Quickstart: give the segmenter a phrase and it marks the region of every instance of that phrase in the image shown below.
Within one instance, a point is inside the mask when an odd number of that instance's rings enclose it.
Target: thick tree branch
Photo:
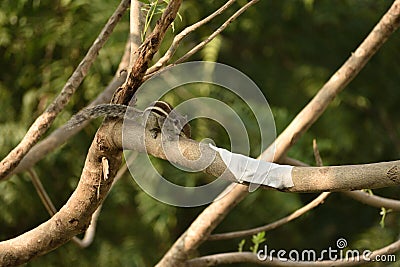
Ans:
[[[113,143],[109,143],[107,134],[112,126],[117,121],[106,120],[102,125],[95,136],[88,153],[82,173],[77,187],[65,205],[50,219],[32,230],[12,239],[6,241],[0,242],[0,266],[10,266],[24,263],[37,256],[42,255],[62,245],[76,235],[83,232],[88,226],[93,213],[102,202],[106,196],[112,184],[116,173],[121,163],[121,150],[115,147]],[[174,19],[182,0],[171,0],[168,5],[162,17],[158,22],[152,34],[146,39],[145,44],[139,50],[138,57],[129,76],[126,90],[119,90],[121,95],[117,94],[117,98],[113,98],[115,103],[122,102],[129,100],[131,89],[135,89],[142,79],[149,62],[154,54],[157,50],[165,32]],[[104,158],[107,162],[107,166],[108,178],[103,173],[103,166]]]
[[[92,64],[97,57],[99,50],[102,48],[125,11],[129,6],[130,0],[122,0],[117,8],[104,27],[101,32],[92,45],[85,56],[66,83],[64,87],[54,101],[49,106],[44,113],[39,116],[31,126],[26,134],[19,144],[0,162],[0,180],[4,179],[19,163],[28,152],[39,140],[51,125],[55,118],[65,107],[83,80]]]
[[[389,37],[393,33],[397,30],[400,24],[400,1],[396,0],[391,7],[385,14],[371,32],[344,64],[340,68],[323,86],[309,104],[299,113],[282,133],[278,137],[274,143],[277,149],[276,154],[276,161],[287,152],[287,151],[309,128],[321,115],[332,101],[334,97],[344,89],[357,75],[369,60],[385,42]],[[267,149],[261,156],[261,158],[267,157],[271,151]]]
[[[7,176],[4,178],[9,178],[10,176],[27,170],[35,165],[39,161],[54,150],[63,144],[90,123],[90,121],[86,121],[81,124],[71,129],[67,129],[67,125],[64,125],[53,132],[47,137],[35,145],[25,156],[14,170]],[[96,105],[110,102],[114,93],[125,81],[127,77],[127,69],[129,65],[131,50],[135,51],[139,47],[140,43],[136,44],[131,44],[130,38],[128,38],[122,57],[117,70],[113,78],[103,92],[96,97],[87,107],[95,106]],[[133,45],[132,50],[131,45]]]
[[[166,31],[175,18],[182,1],[183,0],[171,0],[160,18],[157,22],[152,33],[147,38],[135,53],[137,58],[135,63],[129,71],[127,80],[123,86],[118,89],[113,98],[112,103],[128,105],[137,90],[142,83],[149,64],[154,55],[158,50]]]
[[[285,153],[315,121],[321,115],[328,105],[334,98],[356,75],[373,55],[399,26],[400,22],[400,0],[396,0],[389,10],[385,14],[368,36],[345,63],[320,90],[310,103],[305,107],[285,130],[282,134],[278,136],[276,142],[259,157],[264,160],[272,161],[276,146],[275,159],[281,158]],[[161,260],[157,266],[182,266],[190,253],[194,250],[207,239],[213,229],[218,225],[234,206],[235,206],[248,194],[247,187],[243,185],[236,185],[225,197],[207,207],[178,239]],[[297,186],[299,181],[295,181],[295,186]]]
[[[54,205],[43,186],[38,176],[34,170],[29,168],[28,172],[31,178],[33,184],[43,204],[51,217],[58,212]],[[98,214],[99,213],[95,212],[92,218],[92,221],[86,232],[83,240],[81,240],[75,236],[71,240],[79,246],[83,248],[89,245],[93,238],[96,225],[92,225],[94,217],[97,221]]]
[[[134,122],[122,124],[122,122],[116,122],[106,135],[108,136],[108,143],[113,143],[115,147],[133,150],[150,154],[158,158],[167,159],[164,149],[168,147],[168,160],[191,169],[199,169],[203,166],[205,161],[209,162],[208,167],[203,171],[219,178],[223,173],[223,178],[230,181],[238,182],[231,172],[224,173],[227,168],[225,164],[218,153],[208,145],[193,140],[182,138],[178,141],[162,141],[160,135],[156,138],[152,138],[143,134],[148,132],[138,123]],[[400,160],[395,161],[367,164],[335,166],[317,167],[294,167],[291,174],[294,183],[293,187],[282,189],[280,191],[295,192],[313,192],[336,191],[345,191],[368,188],[379,188],[400,185]],[[125,147],[123,147],[122,134],[124,129],[124,143]]]
[[[400,211],[400,200],[398,200],[382,197],[376,195],[372,195],[366,192],[362,191],[346,191],[342,193],[360,202],[373,207],[379,208],[383,207],[387,209],[391,209],[394,211]],[[294,166],[298,166],[309,167],[309,165],[305,163],[291,158],[285,157],[279,162],[283,164],[288,164]]]
[[[19,173],[25,171],[30,168],[34,166],[35,164],[64,143],[76,134],[90,123],[90,121],[87,121],[72,129],[67,129],[67,126],[65,125],[57,129],[53,132],[47,137],[35,145],[26,155],[19,164],[10,174],[5,177],[5,179],[10,177],[11,175]],[[93,101],[86,107],[89,107],[108,102],[111,100],[113,94],[117,88],[123,84],[127,76],[127,72],[123,72],[121,75],[117,74],[112,80],[105,90]],[[125,69],[128,65],[126,61]]]
[[[117,74],[120,74],[121,70],[132,67],[136,59],[134,56],[134,52],[138,49],[141,43],[140,32],[142,28],[143,24],[143,18],[141,14],[141,2],[135,0],[131,0],[130,19],[130,33],[129,38],[127,44],[125,48],[125,52],[119,65],[117,72]],[[90,224],[82,240],[75,240],[76,238],[75,236],[73,239],[80,247],[85,248],[91,245],[95,237],[98,219],[101,213],[102,208],[102,204],[100,204],[92,216]],[[123,175],[127,169],[127,165],[123,164],[121,168],[118,171],[114,179],[109,192],[115,184]],[[124,75],[124,82],[128,75]],[[123,74],[128,74],[125,70]],[[118,87],[122,85],[122,83],[117,86]],[[113,92],[118,88],[114,88]],[[107,191],[106,198],[108,195]]]

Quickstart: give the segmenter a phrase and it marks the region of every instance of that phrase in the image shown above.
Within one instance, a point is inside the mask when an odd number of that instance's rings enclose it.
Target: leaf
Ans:
[[[244,239],[242,239],[240,243],[238,245],[238,252],[243,252],[243,248],[245,244],[246,240]]]
[[[266,241],[265,235],[265,231],[264,231],[252,236],[252,241],[254,245],[250,248],[253,253],[257,253],[259,245],[264,242]]]

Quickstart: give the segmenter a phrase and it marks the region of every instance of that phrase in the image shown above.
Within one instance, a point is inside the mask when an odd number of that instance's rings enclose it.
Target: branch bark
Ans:
[[[10,173],[3,178],[6,179],[10,177],[14,174],[20,173],[27,170],[35,165],[35,164],[76,134],[81,130],[88,125],[89,121],[87,121],[72,129],[67,129],[66,125],[63,126],[57,129],[53,132],[47,137],[35,145],[24,157],[20,162],[18,166]],[[123,84],[127,76],[126,72],[121,73],[118,70],[117,72],[112,80],[105,90],[93,101],[87,107],[109,102],[111,99],[113,94],[117,88]],[[128,61],[122,59],[120,65],[119,70],[123,67],[125,70],[128,65]],[[129,60],[129,49],[127,54]]]
[[[178,64],[183,62],[185,61],[194,54],[199,51],[219,34],[231,23],[245,11],[250,7],[260,1],[258,0],[252,0],[242,7],[236,12],[205,40],[200,43],[193,48],[183,56],[177,60],[174,64]]]
[[[319,266],[358,266],[369,263],[376,259],[378,256],[392,254],[400,250],[400,239],[380,249],[373,251],[369,256],[369,261],[361,256],[355,257],[343,258],[339,260],[309,261],[282,261],[275,257],[266,257],[266,260],[260,261],[255,253],[247,252],[234,252],[217,254],[196,258],[188,261],[186,265],[192,267],[215,266],[224,264],[243,263],[253,263],[264,266],[279,266],[284,267],[288,266],[292,267]],[[288,253],[284,255],[287,257]]]
[[[179,46],[182,40],[190,33],[209,22],[217,16],[223,13],[227,8],[233,4],[236,0],[229,0],[222,6],[217,10],[205,18],[197,22],[192,25],[185,28],[185,29],[175,36],[171,45],[167,52],[151,67],[147,70],[146,75],[147,76],[157,71],[161,68],[167,64],[167,63],[172,57]]]
[[[0,162],[0,180],[4,179],[15,169],[22,159],[28,152],[39,140],[51,125],[55,118],[65,107],[81,83],[88,72],[92,64],[97,57],[99,50],[102,48],[125,11],[129,6],[130,0],[122,0],[119,5],[102,30],[98,37],[94,42],[83,59],[68,80],[64,87],[54,101],[50,105],[43,114],[40,115],[31,126],[26,134],[19,144]]]
[[[346,196],[350,197],[360,202],[370,206],[373,207],[380,208],[384,207],[384,208],[393,210],[394,211],[400,211],[400,200],[391,199],[369,194],[365,192],[361,191],[353,191],[349,192],[343,192]]]
[[[105,133],[108,137],[108,143],[112,143],[116,148],[133,150],[149,154],[162,159],[167,159],[172,162],[190,169],[201,169],[205,162],[210,163],[204,171],[216,177],[223,175],[223,179],[235,182],[238,182],[232,173],[226,172],[227,166],[216,151],[207,145],[190,139],[180,138],[179,141],[163,141],[160,134],[156,139],[144,134],[150,134],[139,123],[133,122],[122,124],[122,122],[117,122]],[[299,192],[303,193],[333,191],[345,191],[368,188],[379,188],[400,185],[400,160],[395,161],[366,164],[337,166],[315,167],[293,167],[291,175],[295,186],[279,190],[289,192]],[[164,149],[168,147],[168,158]],[[122,140],[122,134],[124,139],[124,144]],[[124,136],[122,132],[124,129]]]
[[[398,200],[382,197],[376,195],[372,195],[366,192],[360,191],[346,191],[348,192],[343,192],[343,194],[372,207],[381,208],[383,207],[387,209],[391,209],[394,211],[400,211],[400,200]],[[288,164],[294,166],[298,166],[309,167],[309,165],[305,163],[298,160],[286,157],[285,157],[279,162],[283,164]]]
[[[154,55],[158,50],[161,42],[168,28],[175,18],[182,1],[183,0],[175,0],[169,2],[169,3],[161,17],[157,22],[152,33],[146,39],[135,53],[137,58],[135,63],[128,72],[128,78],[124,85],[117,90],[113,98],[112,103],[119,104],[128,105],[136,91],[143,82],[143,78],[148,68],[150,62]]]
[[[316,198],[306,205],[295,211],[289,215],[276,221],[260,227],[238,231],[226,233],[216,234],[211,235],[208,239],[209,241],[230,239],[242,237],[256,234],[263,231],[269,231],[277,228],[299,217],[314,208],[323,203],[330,193],[327,192],[322,193]]]
[[[12,239],[6,241],[0,242],[0,266],[11,266],[24,263],[37,256],[42,255],[62,245],[76,235],[83,232],[88,226],[93,213],[102,202],[106,196],[111,186],[117,171],[121,163],[121,150],[115,147],[113,143],[108,143],[107,131],[117,122],[107,118],[96,134],[89,150],[87,156],[80,180],[75,190],[65,205],[50,219],[32,230]],[[138,57],[133,67],[133,71],[129,73],[128,84],[126,88],[121,88],[117,93],[118,98],[114,98],[114,103],[126,103],[135,86],[139,86],[150,60],[159,47],[161,40],[169,26],[174,20],[182,0],[171,0],[153,32],[146,40],[139,50]],[[104,158],[107,163],[107,175],[103,173],[103,167]]]
[[[300,112],[292,122],[277,139],[272,146],[263,153],[259,158],[269,161],[273,160],[273,152],[276,146],[275,159],[281,158],[286,152],[317,119],[323,112],[336,95],[350,82],[363,67],[373,55],[399,26],[400,22],[400,0],[396,0],[367,37],[351,56],[344,64],[320,90],[310,103]],[[236,185],[225,197],[207,207],[178,239],[160,261],[157,266],[183,266],[189,254],[207,239],[213,229],[218,225],[234,206],[235,206],[248,194],[246,185]]]

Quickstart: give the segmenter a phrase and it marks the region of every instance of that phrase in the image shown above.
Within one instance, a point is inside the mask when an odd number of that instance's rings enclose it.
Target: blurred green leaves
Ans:
[[[288,0],[283,1],[263,0],[244,13],[219,36],[191,59],[217,61],[233,66],[252,78],[263,91],[271,106],[279,134],[365,37],[389,6],[391,1],[357,0],[332,1]],[[20,140],[29,126],[61,89],[116,6],[118,1],[82,0],[1,0],[0,8],[0,157],[5,156]],[[396,32],[358,76],[289,152],[289,155],[313,165],[312,139],[316,139],[325,165],[360,163],[397,159],[400,153],[393,144],[400,131],[400,111],[398,107],[400,76],[400,37]],[[127,173],[115,187],[106,201],[100,217],[94,244],[84,251],[69,243],[49,254],[30,262],[31,266],[57,265],[102,266],[149,266],[154,264],[197,215],[201,209],[180,209],[157,202],[141,191]],[[268,233],[268,246],[321,247],[321,240],[330,243],[337,233],[352,233],[351,239],[357,246],[369,248],[374,244],[385,245],[399,235],[399,215],[393,212],[385,215],[385,229],[379,228],[379,210],[366,207],[335,194],[327,203],[281,229]],[[58,209],[68,199],[78,181],[88,148],[96,129],[97,120],[61,148],[47,156],[35,168]],[[0,184],[0,235],[3,240],[32,228],[48,218],[27,176],[22,174]],[[259,226],[284,216],[308,202],[312,196],[257,190],[244,200],[222,223],[217,231],[222,232]],[[129,30],[128,15],[118,26],[68,107],[55,122],[53,130],[100,93],[113,76],[123,52]],[[201,1],[185,0],[180,11],[181,19],[176,21],[175,26],[178,31],[206,16],[222,5],[222,1],[205,0]],[[211,87],[197,90],[200,94],[226,100],[250,128],[251,155],[255,157],[259,143],[256,130],[245,104],[230,95],[221,96]],[[191,122],[195,139],[212,137],[220,147],[230,148],[229,139],[222,128],[207,120]],[[234,10],[230,11],[188,36],[173,58],[178,58],[214,31]],[[186,174],[157,161],[156,166],[164,174],[187,186],[206,182],[211,178],[198,173],[185,180]],[[221,243],[207,243],[199,249],[201,254],[235,250],[240,240],[234,240]],[[174,105],[194,96],[189,90],[178,88],[174,94],[165,96]],[[157,58],[167,49],[175,33],[168,31]],[[385,196],[398,197],[398,190],[391,188],[378,191]],[[243,0],[233,6],[237,8],[247,2]]]

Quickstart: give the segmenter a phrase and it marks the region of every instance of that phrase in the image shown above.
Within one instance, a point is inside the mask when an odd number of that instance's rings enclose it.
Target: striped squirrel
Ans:
[[[187,120],[186,116],[183,116],[174,110],[173,106],[164,101],[154,101],[143,111],[137,109],[132,107],[118,104],[102,104],[86,108],[80,111],[69,120],[66,125],[67,129],[72,129],[80,125],[84,122],[90,120],[103,116],[122,118],[129,120],[135,120],[142,119],[143,124],[151,133],[155,139],[162,129],[164,134],[170,139],[179,135],[187,138],[191,138],[191,130]]]

